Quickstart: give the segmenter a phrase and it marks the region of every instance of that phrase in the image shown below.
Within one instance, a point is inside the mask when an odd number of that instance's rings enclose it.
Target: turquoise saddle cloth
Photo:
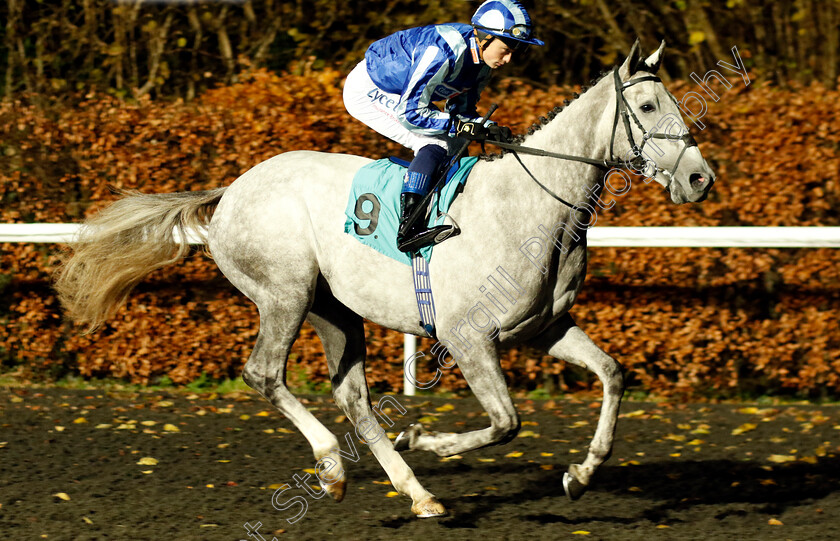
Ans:
[[[400,196],[407,167],[405,162],[399,163],[390,159],[381,159],[361,168],[356,174],[352,184],[346,209],[345,232],[364,244],[398,261],[410,266],[411,260],[408,255],[398,250],[396,246],[396,235],[399,224],[400,204]],[[477,159],[475,156],[461,159],[459,163],[448,171],[446,183],[438,195],[433,196],[432,205],[428,226],[442,225],[445,218],[441,213],[447,212],[453,200],[460,191]],[[431,257],[433,246],[429,246],[420,250],[421,255],[428,261]]]

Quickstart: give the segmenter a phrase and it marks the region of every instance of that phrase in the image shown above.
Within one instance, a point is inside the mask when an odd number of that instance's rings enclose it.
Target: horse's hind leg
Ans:
[[[430,493],[423,488],[409,467],[385,435],[372,408],[364,371],[365,355],[365,336],[362,318],[337,301],[327,289],[318,290],[308,320],[313,325],[322,341],[327,358],[336,402],[357,429],[359,437],[364,439],[383,468],[397,491],[412,498],[412,511],[420,518],[446,515],[445,507]],[[363,422],[362,428],[358,427]]]
[[[568,496],[573,500],[578,499],[586,490],[596,469],[610,457],[620,404],[624,389],[622,366],[593,342],[575,323],[571,316],[567,314],[552,328],[547,330],[533,341],[533,345],[558,358],[593,371],[602,382],[604,395],[598,423],[585,460],[582,465],[572,464],[564,477],[564,488]]]
[[[310,303],[311,288],[308,293],[305,286],[295,291],[288,289],[256,298],[260,316],[260,329],[256,345],[244,369],[242,376],[245,382],[260,393],[298,428],[311,445],[316,461],[331,454],[331,450],[338,448],[338,440],[325,426],[294,397],[287,387],[285,379],[287,358],[291,347],[297,336]],[[325,487],[332,497],[340,501],[344,494],[344,476],[331,485]],[[338,467],[341,468],[341,457],[335,457]]]

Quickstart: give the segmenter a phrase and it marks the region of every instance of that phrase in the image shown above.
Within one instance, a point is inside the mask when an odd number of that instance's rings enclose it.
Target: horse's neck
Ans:
[[[565,109],[546,125],[524,140],[521,145],[569,155],[598,159],[607,158],[610,135],[604,135],[601,124],[609,96],[604,84],[599,84],[571,103]],[[591,187],[597,184],[602,173],[599,168],[578,161],[528,156],[520,156],[536,178],[569,203],[575,204],[588,202],[587,193],[591,194]],[[551,196],[540,189],[538,197],[552,201]],[[562,207],[563,214],[567,214],[570,209],[561,203],[554,202]],[[506,161],[516,161],[514,156],[506,156]]]

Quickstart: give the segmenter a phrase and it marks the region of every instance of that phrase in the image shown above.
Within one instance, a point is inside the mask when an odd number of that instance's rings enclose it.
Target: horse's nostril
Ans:
[[[710,186],[713,181],[698,173],[692,173],[689,178],[690,185],[693,189],[697,190],[701,190],[705,189]]]

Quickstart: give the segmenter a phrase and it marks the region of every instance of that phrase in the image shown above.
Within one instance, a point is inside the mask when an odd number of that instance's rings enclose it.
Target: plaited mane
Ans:
[[[528,129],[526,134],[519,134],[514,137],[513,144],[520,144],[524,141],[526,137],[534,134],[548,124],[562,112],[573,101],[579,98],[589,90],[595,86],[606,76],[612,73],[612,69],[600,73],[598,77],[591,80],[589,84],[583,87],[580,93],[574,92],[572,101],[567,99],[563,101],[563,105],[555,107],[543,116],[539,117],[538,121],[531,125]],[[479,159],[487,161],[492,161],[500,157],[509,152],[506,148],[500,152],[490,153],[483,153],[479,155]]]

